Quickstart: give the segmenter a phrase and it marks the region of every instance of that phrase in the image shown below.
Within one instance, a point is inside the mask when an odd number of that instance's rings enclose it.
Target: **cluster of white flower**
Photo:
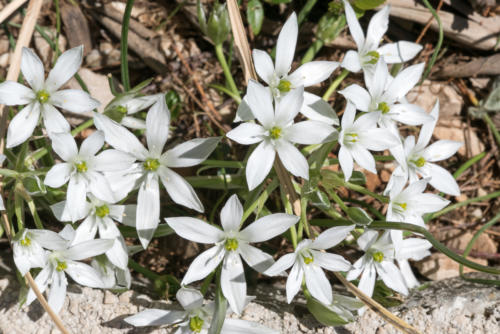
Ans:
[[[66,200],[52,206],[53,213],[61,222],[81,222],[75,230],[68,224],[59,234],[46,230],[19,230],[13,241],[15,263],[23,276],[32,268],[42,268],[34,280],[43,293],[50,283],[49,304],[57,313],[63,305],[67,282],[64,272],[81,285],[105,288],[131,285],[128,268],[129,250],[116,223],[135,226],[142,247],[146,249],[160,223],[160,181],[173,202],[203,213],[204,207],[191,185],[172,169],[200,165],[214,150],[222,138],[193,139],[164,151],[169,134],[170,114],[163,94],[141,97],[136,92],[114,100],[107,108],[121,113],[118,121],[95,111],[93,117],[97,131],[85,139],[78,150],[67,121],[55,107],[79,113],[92,111],[100,104],[84,92],[77,90],[59,90],[77,71],[82,61],[82,46],[62,53],[45,82],[43,64],[31,50],[23,49],[21,70],[31,89],[10,80],[0,84],[0,103],[11,105],[26,105],[12,120],[8,129],[7,147],[11,148],[26,142],[35,130],[41,115],[46,133],[51,140],[53,149],[63,162],[52,165],[43,182],[51,188],[60,188],[67,184]],[[346,19],[359,51],[348,51],[342,63],[312,60],[290,74],[298,33],[297,17],[293,13],[279,34],[275,63],[265,51],[253,50],[256,72],[268,87],[252,80],[234,121],[243,122],[226,134],[228,138],[242,145],[256,145],[246,164],[246,179],[249,191],[257,188],[268,176],[277,158],[293,176],[308,180],[310,167],[307,159],[295,144],[326,144],[337,141],[340,146],[338,158],[346,182],[351,178],[355,163],[369,172],[377,173],[375,160],[369,151],[390,151],[398,164],[385,191],[390,198],[386,216],[388,221],[410,223],[425,227],[422,215],[443,209],[449,202],[438,195],[423,192],[428,183],[445,194],[459,195],[459,188],[451,174],[433,162],[445,160],[457,151],[461,143],[442,140],[427,147],[438,118],[439,104],[429,113],[405,100],[405,95],[421,79],[424,63],[406,67],[394,77],[389,73],[388,63],[400,63],[413,59],[422,47],[405,41],[378,46],[388,26],[389,5],[373,16],[365,36],[350,4],[344,0]],[[252,269],[269,276],[286,276],[285,270],[292,267],[285,284],[288,303],[302,289],[346,321],[352,319],[352,310],[360,308],[359,302],[351,298],[333,295],[330,283],[324,271],[345,272],[350,281],[360,277],[358,286],[366,295],[372,296],[378,275],[388,287],[404,295],[418,284],[407,261],[421,259],[429,254],[430,242],[419,238],[404,238],[402,231],[388,230],[380,234],[368,225],[357,239],[358,246],[366,253],[352,265],[341,256],[325,251],[343,242],[352,233],[356,225],[331,227],[312,239],[299,240],[293,253],[286,254],[275,262],[272,256],[249,244],[263,242],[280,235],[296,225],[300,217],[283,213],[269,214],[242,228],[244,211],[237,195],[232,195],[222,209],[220,215],[221,228],[192,217],[165,217],[166,222],[179,236],[195,242],[215,245],[196,257],[183,279],[176,298],[186,311],[146,310],[125,320],[136,326],[178,324],[178,333],[206,333],[214,313],[214,304],[203,304],[203,294],[186,286],[219,270],[220,287],[232,310],[240,315],[249,301],[242,258]],[[336,113],[326,101],[304,90],[327,79],[339,65],[352,72],[363,71],[366,88],[353,84],[340,91],[348,102],[340,124]],[[255,323],[229,319],[224,322],[222,333],[276,333]],[[417,144],[413,135],[402,139],[397,124],[422,125]],[[123,126],[144,130],[147,149],[138,137]],[[121,204],[131,193],[137,190],[137,205]],[[149,107],[145,121],[129,116]],[[99,255],[90,266],[78,261]],[[300,112],[307,120],[295,122]],[[28,303],[35,299],[30,289]]]

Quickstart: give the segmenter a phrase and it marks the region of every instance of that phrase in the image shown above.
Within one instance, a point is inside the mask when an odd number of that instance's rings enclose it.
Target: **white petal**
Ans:
[[[179,204],[200,212],[204,211],[203,205],[190,184],[183,178],[179,175],[173,171],[161,165],[158,170],[162,183],[167,191],[169,195],[175,203]]]
[[[397,254],[398,259],[406,260],[411,259],[417,261],[422,260],[425,256],[431,255],[429,249],[432,248],[432,244],[428,241],[424,239],[414,238],[409,238],[403,240],[401,244],[400,250]]]
[[[25,86],[16,82],[12,81],[5,81],[0,84],[0,103],[7,105],[22,105],[30,103],[36,98],[35,94],[32,90]]]
[[[293,145],[285,140],[278,140],[275,145],[276,145],[276,150],[281,161],[286,169],[294,175],[305,179],[309,179],[309,166],[307,161],[300,151]]]
[[[208,158],[208,157],[214,150],[220,141],[222,137],[212,137],[210,138],[198,138],[190,140],[176,146],[172,149],[167,151],[161,159],[165,159],[166,165],[169,167],[191,167],[199,164]]]
[[[233,194],[227,201],[223,207],[220,215],[221,223],[225,232],[234,231],[239,231],[240,225],[241,220],[243,215],[243,207],[236,194]]]
[[[233,122],[237,122],[253,120],[255,119],[255,117],[252,112],[249,105],[248,104],[247,95],[245,95],[242,100],[237,109],[235,118],[234,118]]]
[[[274,162],[275,156],[275,151],[274,147],[270,142],[265,140],[259,144],[249,157],[245,170],[246,174],[246,178],[249,190],[252,190],[258,186],[265,178],[269,173],[271,169]]]
[[[388,101],[397,101],[403,98],[407,94],[409,90],[415,86],[420,79],[424,69],[425,63],[421,63],[419,64],[410,66],[401,71],[392,81],[384,94],[384,99]]]
[[[46,289],[48,285],[50,279],[52,275],[53,271],[51,266],[46,266],[40,271],[34,280],[35,284],[36,284],[40,293],[43,293]],[[31,288],[30,287],[28,294],[27,293],[26,305],[29,305],[37,298],[35,294]]]
[[[416,145],[416,149],[420,150],[427,146],[432,136],[434,129],[439,117],[439,100],[437,100],[431,112],[430,111],[430,115],[434,120],[426,123],[423,125],[420,131],[418,140]]]
[[[327,270],[334,272],[342,271],[345,272],[349,271],[352,267],[350,263],[341,256],[340,255],[323,252],[315,251],[316,250],[311,250],[314,257],[314,263],[319,266]]]
[[[96,172],[87,172],[87,176],[89,180],[89,186],[87,191],[99,199],[106,202],[113,203],[119,200],[115,196],[114,192],[113,192],[108,180],[103,174]]]
[[[367,149],[375,151],[380,151],[396,146],[400,144],[400,140],[394,135],[390,132],[382,128],[376,129],[371,129],[359,134],[360,137],[360,141]]]
[[[460,189],[456,181],[450,173],[445,169],[440,166],[430,163],[426,163],[426,170],[430,172],[431,178],[429,181],[429,184],[436,189],[444,193],[455,196],[460,196]]]
[[[40,104],[36,102],[35,103],[31,103],[24,107],[21,111],[17,113],[11,121],[8,128],[7,138],[7,142],[6,147],[11,148],[19,145],[26,141],[32,134],[37,124],[40,117]]]
[[[82,143],[79,151],[80,155],[85,156],[93,156],[101,149],[104,144],[104,133],[101,131],[97,131],[85,139]]]
[[[200,280],[204,278],[210,274],[220,264],[224,257],[225,253],[223,246],[219,245],[206,250],[195,258],[188,269],[181,283],[181,284],[186,285],[190,284],[192,282]]]
[[[108,149],[93,158],[94,169],[98,171],[104,172],[123,171],[128,169],[135,161],[135,157],[127,153],[118,150],[112,149]]]
[[[263,86],[254,80],[250,80],[248,84],[247,91],[247,101],[252,113],[259,121],[264,127],[268,127],[272,126],[274,119],[274,113],[273,102],[271,94],[269,89]]]
[[[359,281],[358,288],[364,293],[370,297],[373,295],[374,285],[375,287],[376,275],[376,271],[374,266],[371,262],[364,270]]]
[[[165,218],[165,220],[170,227],[179,235],[184,238],[198,243],[215,244],[224,239],[224,233],[219,229],[199,219],[188,217],[171,217],[169,218]]]
[[[351,72],[355,73],[360,71],[361,69],[361,65],[358,52],[353,50],[348,50],[350,51],[347,51],[340,65],[341,67],[346,69]]]
[[[413,273],[409,263],[407,260],[398,260],[398,263],[400,271],[404,279],[405,285],[409,288],[411,289],[419,286],[420,285],[418,281]]]
[[[408,295],[408,289],[406,285],[403,277],[401,273],[394,263],[389,261],[384,261],[376,264],[377,272],[386,285],[390,288],[404,295]]]
[[[54,188],[58,188],[67,183],[73,168],[70,164],[66,163],[62,163],[58,164],[55,164],[47,173],[44,180],[44,184],[50,187]]]
[[[450,140],[440,140],[435,142],[429,146],[424,150],[424,157],[427,161],[434,162],[443,160],[447,159],[456,153],[461,146],[463,146],[463,142],[461,142]]]
[[[54,67],[50,72],[46,81],[45,82],[45,87],[49,92],[53,92],[57,90],[65,83],[74,76],[74,75],[78,70],[81,64],[83,55],[83,45],[76,47],[69,50],[60,55]]]
[[[239,319],[225,319],[221,332],[221,334],[279,334],[279,331],[270,329],[256,322]]]
[[[136,227],[139,238],[144,249],[146,249],[158,225],[160,216],[160,199],[158,179],[158,175],[147,175],[145,179],[141,184],[139,190],[137,206]]]
[[[40,59],[33,50],[25,47],[22,48],[21,67],[21,71],[25,79],[33,89],[35,91],[40,91],[43,87],[45,77],[45,73],[43,64]]]
[[[204,298],[200,291],[191,288],[183,287],[177,291],[176,296],[177,301],[180,303],[184,310],[188,311],[191,310],[195,310],[201,308],[203,304]]]
[[[358,165],[371,172],[375,174],[377,173],[376,168],[376,164],[374,159],[370,152],[366,149],[357,145],[350,150],[350,152],[354,160]]]
[[[366,230],[357,240],[358,246],[363,250],[366,252],[377,240],[379,235],[377,231],[371,230]]]
[[[349,28],[349,30],[358,48],[358,50],[362,49],[365,43],[364,33],[363,32],[355,13],[348,0],[343,0],[346,18]]]
[[[375,70],[372,76],[367,72],[364,73],[365,83],[372,98],[373,99],[378,100],[382,95],[386,86],[386,84],[390,76],[387,65],[382,58],[375,66]]]
[[[258,272],[263,272],[270,268],[274,263],[273,257],[269,254],[266,253],[255,247],[249,245],[245,243],[239,243],[239,251],[245,262],[251,267]]]
[[[295,262],[289,275],[286,284],[286,290],[287,302],[290,304],[296,294],[300,291],[304,275],[304,271],[302,269],[301,265],[297,262]],[[279,261],[275,263],[277,264]]]
[[[353,167],[354,162],[350,152],[346,147],[342,146],[341,146],[339,150],[338,159],[339,157],[339,163],[342,170],[343,171],[345,180],[348,181],[352,175]]]
[[[367,90],[357,84],[353,84],[338,92],[341,94],[348,100],[354,104],[357,109],[365,112],[369,110],[371,103],[371,97]]]
[[[366,42],[366,47],[369,51],[377,48],[380,42],[388,28],[390,6],[385,6],[372,17],[369,23],[367,31]]]
[[[65,161],[69,162],[78,155],[78,151],[76,143],[73,137],[70,133],[55,133],[51,135],[52,143],[52,147],[55,152]]]
[[[296,123],[286,129],[284,135],[286,139],[294,143],[301,144],[318,144],[323,142],[335,131],[333,127],[323,122],[310,120],[311,121],[304,121]]]
[[[95,256],[103,254],[113,246],[114,240],[108,239],[95,239],[82,242],[72,246],[66,250],[60,252],[64,253],[64,257],[70,260],[77,261],[89,258]]]
[[[303,85],[293,89],[278,101],[274,103],[276,103],[275,121],[275,125],[283,127],[288,125],[296,116],[299,112],[303,103],[304,99],[303,97],[304,93],[304,89]]]
[[[401,123],[411,125],[420,125],[433,120],[433,118],[429,115],[420,107],[416,105],[407,103],[403,103],[401,104],[397,104],[392,106],[390,110],[390,117],[395,120]]]
[[[424,194],[420,194],[413,197],[412,199],[420,212],[430,213],[438,211],[446,207],[450,203],[451,202],[435,194],[425,193]]]
[[[296,259],[296,254],[294,253],[288,253],[283,256],[279,259],[269,268],[264,272],[265,275],[270,276],[276,276],[280,274],[289,268],[293,265]]]
[[[319,266],[315,265],[306,265],[304,269],[305,276],[305,280],[307,288],[313,297],[319,301],[327,305],[331,304],[333,297],[332,292],[332,288],[323,270]]]
[[[104,132],[106,142],[118,150],[129,153],[142,160],[146,159],[148,152],[141,143],[136,136],[119,124],[109,118],[108,117],[98,113],[94,113],[94,119],[96,127],[100,130]]]
[[[339,120],[337,115],[334,110],[330,105],[330,104],[318,96],[304,91],[304,102],[301,108],[300,112],[305,116],[311,120],[320,121],[327,124],[332,125],[339,125]]]
[[[274,70],[274,65],[272,60],[270,56],[265,52],[261,50],[255,49],[252,52],[255,69],[259,77],[265,82],[269,85],[271,81],[272,82],[275,75]]]
[[[257,143],[262,141],[263,136],[265,135],[266,131],[261,125],[254,123],[246,122],[241,124],[234,129],[228,132],[226,136],[237,143],[245,145],[249,145]]]
[[[169,132],[170,115],[165,99],[160,99],[149,109],[146,119],[146,137],[148,145],[149,150],[156,155],[160,155],[167,140]]]
[[[86,202],[87,186],[86,182],[83,178],[78,175],[73,175],[69,181],[67,192],[66,203],[66,211],[67,209],[71,218],[72,222],[76,221],[85,214],[86,210]]]
[[[278,77],[282,77],[288,73],[291,67],[296,46],[297,39],[298,33],[298,28],[297,17],[294,11],[287,20],[283,26],[281,31],[279,35],[276,47],[275,70]]]
[[[343,241],[350,233],[355,227],[355,225],[348,226],[343,226],[333,227],[328,229],[323,232],[315,239],[311,245],[311,248],[325,250],[333,247]]]
[[[114,239],[113,247],[106,252],[106,255],[111,263],[119,268],[123,270],[128,270],[127,265],[128,267],[128,259],[129,261],[128,253],[128,249],[122,237]],[[102,233],[100,231],[101,237],[104,237]]]
[[[92,110],[97,108],[100,104],[97,100],[93,99],[89,94],[83,91],[74,89],[69,89],[65,90],[61,90],[53,93],[50,97],[50,103],[63,109],[67,110],[71,112],[78,113],[88,112]]]
[[[62,272],[55,271],[52,277],[52,281],[49,295],[47,300],[49,305],[56,314],[61,310],[65,300],[67,287],[67,280],[65,274]]]
[[[244,229],[239,234],[241,238],[250,242],[260,242],[268,240],[285,232],[299,220],[299,217],[292,215],[282,213],[278,213],[265,216],[257,220],[248,226]]]
[[[97,223],[95,217],[96,216],[91,215],[86,218],[78,227],[75,232],[75,236],[71,242],[72,246],[86,241],[92,240],[95,238],[97,231]]]
[[[402,63],[410,60],[414,58],[422,49],[422,45],[417,44],[412,42],[404,41],[399,41],[395,43],[388,43],[384,45],[377,50],[383,58],[385,62],[389,64],[398,63]]]
[[[310,86],[315,85],[325,80],[330,77],[331,73],[339,66],[339,62],[327,61],[312,61],[302,65],[296,70],[288,76],[288,80],[291,82],[294,87],[302,86],[306,87]]]
[[[70,126],[68,122],[64,116],[53,106],[50,104],[46,103],[41,106],[42,116],[44,123],[46,129],[50,136],[52,135],[49,133],[70,132]]]
[[[237,252],[229,252],[224,259],[221,274],[220,282],[223,293],[233,311],[238,314],[241,314],[245,306],[246,292],[246,284],[243,266],[240,256]]]
[[[151,309],[146,309],[132,316],[122,319],[126,322],[136,327],[169,325],[176,323],[183,320],[186,316],[186,312],[182,311],[169,310]]]
[[[74,261],[67,261],[67,267],[65,271],[73,280],[79,284],[90,287],[97,288],[101,288],[104,284],[101,279],[99,273],[95,269],[90,266],[86,264]]]
[[[126,117],[123,117],[120,123],[121,124],[126,127],[133,129],[141,130],[145,130],[146,128],[146,124],[144,120],[133,117],[128,116],[124,116]]]

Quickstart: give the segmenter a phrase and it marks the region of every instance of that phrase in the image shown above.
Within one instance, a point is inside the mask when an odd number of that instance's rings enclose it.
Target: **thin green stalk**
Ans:
[[[213,160],[207,159],[201,163],[201,165],[214,167],[223,168],[242,168],[246,167],[244,162],[236,161]]]
[[[304,56],[301,61],[301,65],[302,64],[312,61],[321,48],[323,47],[324,43],[321,39],[316,39],[308,49],[304,55]]]
[[[221,286],[221,266],[218,267],[216,274],[216,281],[217,283],[216,288],[215,305],[215,309],[211,324],[207,334],[220,334],[226,317],[227,309],[227,302],[223,294]]]
[[[301,24],[305,19],[314,6],[316,4],[317,0],[308,0],[304,5],[300,11],[297,18],[298,24],[298,25],[302,25]]]
[[[241,103],[241,97],[233,92],[233,91],[226,87],[218,84],[210,84],[209,87],[213,88],[222,92],[226,94],[232,98],[239,104]]]
[[[281,185],[280,190],[280,194],[282,202],[285,207],[285,212],[288,214],[293,214],[293,210],[292,205],[288,199],[287,197],[287,193],[285,192],[284,187],[285,186]],[[296,248],[298,244],[298,240],[297,231],[294,225],[290,229],[290,231],[292,242],[294,249]]]
[[[128,267],[132,269],[150,279],[154,281],[156,280],[160,280],[162,279],[161,275],[158,274],[142,266],[138,263],[133,260],[134,259],[129,258],[128,265]]]
[[[371,196],[383,203],[389,203],[389,199],[386,197],[375,193],[370,191],[362,186],[348,182],[345,182],[344,184],[346,188],[356,191],[363,194]]]
[[[228,65],[223,51],[222,44],[217,44],[219,45],[215,45],[215,49],[216,55],[220,64],[222,68],[228,85],[233,94],[237,96],[241,100],[240,94],[232,76],[231,71]]]
[[[130,83],[128,61],[128,36],[129,24],[131,15],[132,7],[133,9],[134,0],[127,0],[124,14],[122,22],[122,26],[120,46],[121,58],[121,77],[123,86],[125,91],[128,92],[130,89]]]
[[[468,160],[463,164],[453,173],[453,177],[456,179],[462,174],[469,168],[474,164],[486,156],[486,152],[482,152]]]
[[[332,94],[333,94],[340,84],[347,76],[350,72],[346,69],[343,69],[341,73],[330,85],[328,89],[324,95],[323,96],[323,100],[328,101],[328,100]]]
[[[487,123],[491,130],[492,131],[497,143],[499,150],[500,148],[500,134],[494,123],[486,111],[483,114],[483,118],[486,123]]]
[[[336,192],[329,188],[325,190],[327,191],[327,192],[332,198],[340,207],[347,215],[348,209],[343,200],[338,196]]]
[[[428,76],[436,60],[442,45],[444,36],[443,27],[441,20],[438,14],[431,5],[428,0],[422,0],[424,4],[429,10],[435,19],[438,25],[439,31],[438,41],[433,52],[431,59],[421,79],[420,83],[422,83]]]
[[[244,212],[241,221],[244,222],[253,212],[257,206],[261,203],[265,202],[271,193],[278,187],[279,183],[277,179],[274,179],[259,196]]]

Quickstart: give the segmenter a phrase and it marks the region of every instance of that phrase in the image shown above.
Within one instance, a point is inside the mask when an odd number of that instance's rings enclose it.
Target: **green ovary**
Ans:
[[[67,265],[65,261],[57,261],[57,263],[56,270],[59,271],[63,271],[67,269]]]
[[[378,110],[382,112],[382,114],[387,114],[390,110],[390,108],[387,103],[383,102],[382,102],[378,104],[377,109]]]
[[[37,98],[38,102],[42,103],[42,104],[47,102],[49,100],[50,96],[50,94],[45,90],[39,90],[36,95],[36,100]]]
[[[281,79],[277,87],[280,92],[283,93],[289,92],[291,89],[291,82],[287,80],[283,79]]]
[[[146,170],[152,171],[156,171],[160,165],[158,159],[154,159],[150,158],[145,161],[143,165]]]
[[[375,261],[379,263],[383,261],[384,259],[384,254],[382,252],[378,251],[374,253],[373,254],[372,256],[374,260]]]
[[[236,239],[226,239],[225,244],[224,246],[226,250],[231,251],[235,251],[238,247],[238,240]]]
[[[376,51],[371,51],[367,53],[366,52],[366,57],[367,55],[370,59],[365,63],[372,64],[376,64],[378,61],[380,57],[380,54]]]
[[[106,216],[110,213],[109,207],[107,205],[103,205],[96,208],[96,215],[101,218],[105,217]]]
[[[275,140],[280,138],[282,135],[282,129],[280,127],[276,127],[276,126],[269,130],[270,137]]]
[[[76,164],[76,168],[79,173],[83,173],[88,171],[88,168],[85,161],[81,161],[83,162],[80,162]]]
[[[198,333],[201,332],[204,322],[204,320],[197,316],[193,316],[195,317],[190,318],[189,323],[189,327],[194,333]]]
[[[128,110],[125,106],[118,106],[117,105],[116,110],[119,112],[123,114],[127,114]]]
[[[31,242],[30,238],[29,238],[26,236],[25,238],[20,240],[20,244],[23,246],[30,246]]]
[[[425,158],[421,157],[420,157],[416,160],[411,160],[411,162],[415,164],[419,168],[424,166],[426,162]]]
[[[311,257],[303,256],[304,263],[306,264],[310,264],[314,262],[314,258],[312,255]]]

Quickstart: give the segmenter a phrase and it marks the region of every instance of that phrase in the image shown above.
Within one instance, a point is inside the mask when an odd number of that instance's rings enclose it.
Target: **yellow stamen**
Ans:
[[[371,58],[365,63],[372,64],[376,64],[378,61],[380,57],[380,54],[376,51],[371,51],[367,53],[366,52],[366,56],[368,56]]]
[[[278,127],[274,126],[276,127],[271,128],[269,132],[272,139],[279,139],[281,137],[282,133],[282,129]]]
[[[375,261],[379,263],[383,261],[384,259],[384,254],[382,252],[378,251],[374,253],[373,254],[372,256],[374,260]]]
[[[36,99],[41,103],[46,103],[49,99],[50,98],[50,94],[46,91],[44,90],[39,90],[36,95]]]
[[[63,271],[67,269],[67,265],[65,261],[57,261],[57,265],[56,270],[59,271]]]
[[[235,251],[238,247],[238,240],[236,239],[226,239],[225,244],[225,249],[229,251]]]
[[[156,171],[160,165],[158,159],[154,159],[150,158],[146,160],[143,165],[146,170],[152,171]]]
[[[386,114],[390,111],[390,107],[384,102],[382,102],[378,104],[378,109],[376,110],[382,111],[382,114]]]
[[[291,82],[287,80],[283,79],[281,79],[277,87],[280,92],[283,93],[289,92],[291,89]]]
[[[190,318],[189,323],[189,327],[192,332],[197,333],[201,332],[204,322],[204,320],[197,316],[193,316],[195,317]]]
[[[80,162],[76,164],[76,168],[79,173],[83,173],[88,171],[88,168],[85,161],[81,161],[83,162]]]
[[[20,240],[20,244],[23,246],[30,246],[31,242],[30,238],[29,238],[26,236],[25,238]]]
[[[110,213],[109,207],[107,205],[103,205],[96,208],[96,215],[101,218],[105,217],[106,216]]]

